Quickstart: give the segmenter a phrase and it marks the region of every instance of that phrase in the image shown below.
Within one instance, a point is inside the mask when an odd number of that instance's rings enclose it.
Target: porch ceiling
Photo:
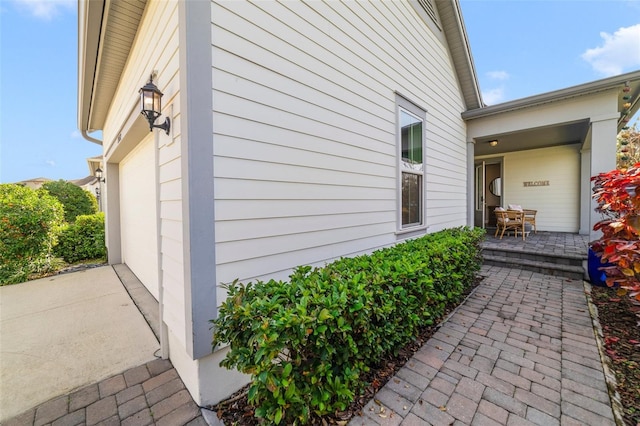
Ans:
[[[553,146],[581,143],[585,140],[589,127],[589,119],[533,129],[528,129],[516,132],[499,134],[494,134],[482,137],[476,139],[475,148],[474,152],[476,156],[497,155],[508,152],[550,147]],[[497,140],[498,144],[494,146],[489,145],[492,140]]]

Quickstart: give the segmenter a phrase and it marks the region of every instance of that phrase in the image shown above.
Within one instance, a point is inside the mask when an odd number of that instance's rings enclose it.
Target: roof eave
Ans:
[[[78,117],[78,127],[85,136],[87,132],[95,130],[89,127],[93,97],[93,91],[96,73],[96,66],[98,59],[100,43],[100,37],[102,26],[102,20],[105,4],[105,0],[96,0],[88,1],[78,0]]]
[[[467,111],[462,114],[463,119],[468,120],[484,117],[506,112],[535,106],[543,104],[591,94],[616,88],[623,85],[629,81],[640,81],[640,70],[578,85],[554,91],[518,99],[498,104],[475,109]]]
[[[148,0],[79,0],[78,39],[79,50],[78,77],[78,126],[82,134],[87,140],[97,143],[102,142],[87,135],[87,132],[103,129],[113,99],[132,48]]]
[[[463,18],[459,0],[452,0],[448,1],[436,1],[441,17],[444,17],[443,23],[443,27],[455,69],[461,88],[466,107],[469,110],[480,108],[483,104],[480,90],[470,45]]]

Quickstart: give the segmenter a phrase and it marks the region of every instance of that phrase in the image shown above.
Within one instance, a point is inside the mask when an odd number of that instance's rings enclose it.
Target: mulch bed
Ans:
[[[611,366],[617,382],[617,390],[620,396],[623,407],[625,424],[631,426],[640,426],[640,304],[634,304],[627,295],[618,295],[616,289],[594,286],[592,292],[592,298],[598,309],[598,317],[603,330],[605,350],[612,362]]]

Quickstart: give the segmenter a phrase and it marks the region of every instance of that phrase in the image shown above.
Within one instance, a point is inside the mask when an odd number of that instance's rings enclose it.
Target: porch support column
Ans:
[[[591,165],[590,174],[592,176],[615,169],[616,165],[616,150],[617,122],[620,114],[616,111],[615,113],[594,117],[591,118],[591,133],[592,137],[591,150],[591,157],[590,161]],[[595,212],[595,208],[598,204],[591,198],[590,221],[590,228],[591,241],[600,237],[600,232],[594,232],[593,227],[601,218],[599,214]],[[589,185],[590,193],[592,190],[592,184]]]
[[[467,213],[467,226],[472,227],[474,226],[474,210],[475,206],[474,197],[475,192],[474,177],[475,170],[474,166],[475,150],[475,141],[470,139],[467,143]]]
[[[584,148],[580,150],[580,192],[579,196],[580,202],[580,211],[579,234],[584,235],[590,235],[591,231],[590,223],[591,199],[591,184],[590,180],[591,166],[591,148]]]

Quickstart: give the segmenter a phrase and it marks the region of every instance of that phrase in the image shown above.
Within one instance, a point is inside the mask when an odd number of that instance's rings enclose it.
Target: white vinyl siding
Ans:
[[[148,1],[128,62],[122,74],[121,83],[117,91],[106,121],[104,130],[105,152],[108,157],[122,157],[123,146],[119,146],[119,137],[123,124],[131,116],[140,116],[138,90],[148,81],[150,72],[158,72],[154,82],[164,94],[162,100],[163,114],[157,122],[163,122],[168,115],[171,119],[171,136],[166,136],[160,129],[148,134],[154,144],[153,138],[158,137],[160,141],[158,155],[159,170],[160,230],[161,240],[147,256],[155,260],[148,265],[157,269],[157,247],[161,248],[164,313],[164,322],[186,348],[186,317],[183,250],[181,140],[180,110],[178,12],[178,1]],[[155,172],[143,181],[120,176],[121,186],[149,186],[149,191],[156,191]],[[153,211],[153,241],[157,241],[156,200],[150,205],[145,204],[145,210]],[[143,167],[155,167],[155,157],[150,155],[145,158]],[[121,209],[133,209],[140,200],[133,200],[131,206],[122,203]],[[145,286],[157,286],[158,280],[156,271],[153,285],[139,277]],[[153,295],[158,297],[157,290]]]
[[[215,209],[217,282],[268,276],[285,277],[289,269],[300,264],[320,264],[340,256],[370,251],[397,242],[397,157],[395,92],[402,93],[430,111],[429,126],[425,126],[427,156],[425,166],[425,220],[434,230],[466,224],[466,131],[460,115],[464,108],[446,49],[408,3],[402,2],[212,2]]]
[[[579,228],[580,211],[580,145],[568,145],[557,147],[509,153],[505,154],[503,163],[504,171],[503,181],[504,189],[504,206],[511,204],[518,204],[525,208],[537,210],[536,225],[539,230],[554,232],[566,232],[577,233]],[[549,186],[524,186],[524,182],[549,181]]]
[[[132,112],[140,115],[139,96],[139,89],[147,83],[150,75],[154,71],[158,72],[154,82],[165,95],[162,99],[163,111],[162,122],[170,105],[173,101],[173,95],[178,92],[178,30],[177,2],[171,1],[149,1],[147,6],[128,60],[121,77],[121,82],[115,95],[105,123],[103,134],[105,143],[104,148],[105,152],[110,154],[117,148],[118,136],[123,124]],[[162,31],[157,30],[162,27]]]

